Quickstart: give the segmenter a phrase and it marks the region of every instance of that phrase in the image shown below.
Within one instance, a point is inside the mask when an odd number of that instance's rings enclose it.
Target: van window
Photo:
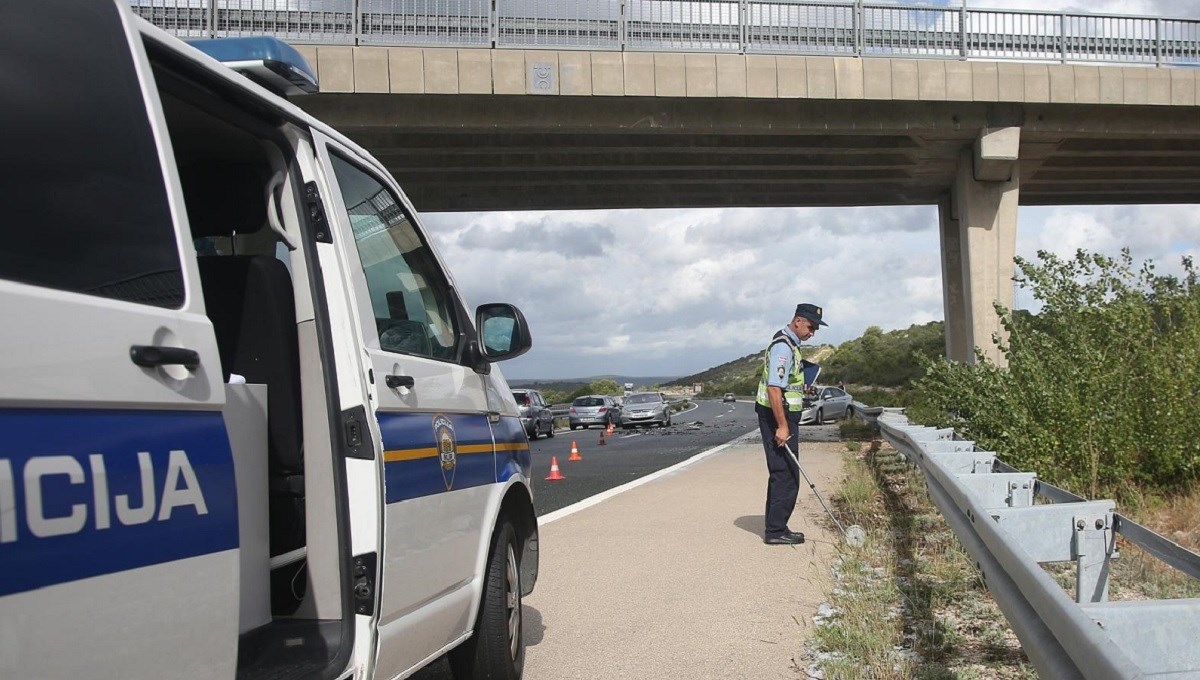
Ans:
[[[361,266],[365,274],[378,333],[379,347],[384,350],[448,360],[456,357],[458,335],[449,286],[428,246],[419,234],[397,198],[381,182],[333,152],[331,157],[353,232]]]
[[[94,35],[123,36],[117,9],[111,4],[85,12],[69,4],[20,15],[16,21],[0,21],[0,72],[4,85],[4,125],[0,132],[0,203],[4,210],[5,241],[0,248],[0,278],[50,288],[170,308],[183,306],[184,286],[173,218],[168,206],[164,176],[128,45],[123,39],[97,40]]]

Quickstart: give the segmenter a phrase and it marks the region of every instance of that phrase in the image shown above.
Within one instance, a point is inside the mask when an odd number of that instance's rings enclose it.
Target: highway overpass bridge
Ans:
[[[938,205],[939,209],[948,357],[967,360],[1000,329],[992,311],[993,300],[1011,307],[1017,205],[1200,203],[1200,31],[1200,21],[826,2],[737,0],[546,2],[532,0],[463,1],[455,14],[417,11],[441,3],[397,2],[380,12],[377,0],[322,0],[352,12],[277,10],[138,10],[181,36],[275,32],[296,44],[318,71],[322,93],[296,100],[376,155],[395,174],[418,210],[465,211],[753,206]]]

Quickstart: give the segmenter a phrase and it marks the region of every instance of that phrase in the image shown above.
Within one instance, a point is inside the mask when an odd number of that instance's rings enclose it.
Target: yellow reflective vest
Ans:
[[[770,361],[771,348],[778,343],[786,343],[791,349],[793,356],[787,386],[783,388],[783,397],[786,410],[790,412],[801,412],[804,408],[803,400],[805,387],[805,381],[803,371],[803,360],[799,348],[784,331],[780,330],[773,337],[766,351],[766,356],[756,398],[756,404],[771,409],[767,388],[771,370]]]

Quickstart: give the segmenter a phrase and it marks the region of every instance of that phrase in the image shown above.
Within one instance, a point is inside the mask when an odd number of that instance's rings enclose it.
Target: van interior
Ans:
[[[303,183],[287,136],[303,136],[301,129],[227,84],[148,42],[147,47],[170,136],[196,252],[205,308],[216,336],[227,397],[226,416],[237,466],[241,564],[238,678],[329,677],[338,671],[349,653],[351,606],[345,582],[349,557],[345,542],[344,482],[334,461],[337,405],[330,405],[332,368],[322,336],[319,270],[310,266],[300,237],[307,227],[299,219]]]

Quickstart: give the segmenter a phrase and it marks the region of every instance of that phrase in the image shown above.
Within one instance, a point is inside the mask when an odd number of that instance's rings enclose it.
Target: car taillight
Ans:
[[[606,407],[601,406],[598,410],[599,413],[603,413],[607,411]]]

